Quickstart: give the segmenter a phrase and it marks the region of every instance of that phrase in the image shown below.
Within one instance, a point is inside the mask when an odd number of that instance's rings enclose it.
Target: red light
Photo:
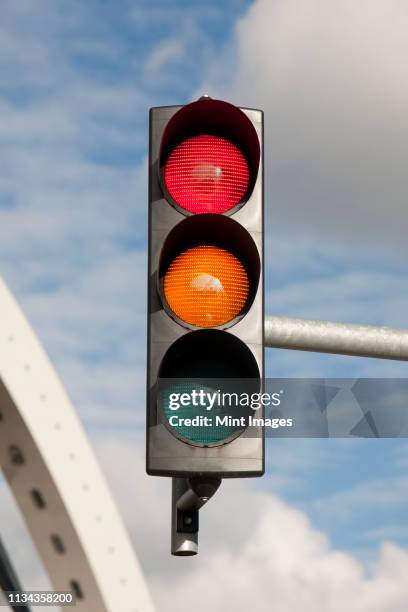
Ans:
[[[178,206],[192,213],[224,213],[233,208],[241,202],[247,191],[249,183],[249,170],[247,161],[238,147],[231,142],[219,136],[202,134],[188,138],[176,146],[169,156],[164,169],[164,180],[168,193]]]

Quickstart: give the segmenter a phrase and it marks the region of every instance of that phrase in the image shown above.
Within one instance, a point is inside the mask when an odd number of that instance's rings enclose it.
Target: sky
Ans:
[[[204,94],[265,111],[266,300],[268,313],[403,327],[408,327],[408,281],[406,275],[408,100],[406,73],[408,8],[401,0],[268,0],[214,2],[102,0],[59,2],[52,0],[0,1],[0,272],[22,307],[51,358],[91,440],[125,520],[159,611],[246,609],[294,612],[324,611],[399,612],[406,609],[408,560],[408,477],[408,443],[404,440],[267,440],[267,472],[262,479],[227,481],[201,513],[199,557],[178,560],[169,556],[170,481],[144,475],[145,364],[148,108],[189,102]],[[267,376],[364,377],[405,377],[408,369],[404,363],[278,350],[267,350]],[[45,578],[4,482],[0,487],[2,538],[15,548],[15,563],[26,586],[45,584]]]

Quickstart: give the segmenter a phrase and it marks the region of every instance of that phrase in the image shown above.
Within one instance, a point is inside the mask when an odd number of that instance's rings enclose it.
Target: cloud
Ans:
[[[408,478],[404,476],[398,476],[392,477],[388,476],[387,478],[367,481],[351,488],[340,490],[326,497],[321,498],[315,501],[314,504],[319,513],[324,515],[328,519],[338,521],[346,521],[352,519],[357,520],[365,515],[369,515],[370,509],[374,507],[378,513],[393,506],[395,508],[407,506],[408,494]]]
[[[275,226],[293,235],[306,233],[325,246],[340,241],[352,251],[362,247],[393,250],[406,248],[405,227],[408,220],[406,201],[408,190],[406,163],[408,152],[408,125],[405,117],[408,100],[408,87],[404,72],[404,58],[408,53],[406,5],[398,0],[335,0],[329,3],[324,0],[256,0],[238,23],[233,44],[236,60],[230,79],[226,80],[223,71],[218,69],[218,80],[208,84],[209,91],[240,104],[263,108],[265,112],[266,171],[267,175],[266,193]]]
[[[156,47],[146,61],[145,68],[148,72],[157,72],[165,67],[170,62],[176,61],[181,59],[185,50],[183,41],[177,38],[176,38],[161,42],[159,46]]]
[[[107,434],[93,436],[94,446],[120,508],[144,569],[158,610],[163,611],[212,610],[219,612],[226,606],[239,612],[250,608],[260,612],[270,610],[272,605],[277,612],[312,612],[321,608],[328,612],[343,612],[346,608],[358,612],[404,612],[408,593],[406,575],[408,568],[408,552],[389,541],[384,541],[376,555],[363,564],[356,556],[332,545],[326,534],[316,529],[306,514],[289,505],[273,493],[260,490],[256,481],[225,480],[216,496],[201,510],[200,533],[200,556],[193,558],[175,558],[170,556],[170,479],[148,477],[144,471],[144,441],[130,432],[111,431]],[[48,584],[14,503],[3,484],[0,488],[3,536],[9,549],[14,548],[13,561],[26,588],[47,588]],[[361,502],[361,496],[353,495],[350,504],[355,512]],[[282,461],[278,469],[284,473],[286,467]],[[381,538],[393,535],[380,533]],[[369,531],[367,537],[377,537]],[[330,520],[339,521],[334,514]],[[371,505],[377,503],[370,496]]]
[[[88,74],[76,60],[76,41],[84,42],[84,31],[88,36],[88,50],[106,42],[93,32],[80,8],[67,10],[66,20],[55,5],[42,0],[34,6],[26,2],[28,14],[8,1],[2,12],[2,26],[11,42],[7,58],[0,58],[0,73],[4,75],[0,92],[0,109],[3,119],[0,129],[0,252],[1,272],[22,304],[63,379],[83,418],[106,428],[108,422],[140,424],[142,417],[133,421],[135,410],[144,400],[144,380],[145,270],[146,183],[145,134],[136,121],[139,113],[146,119],[146,90],[137,87],[129,74],[100,79],[97,72]],[[62,48],[59,41],[65,38],[69,44]],[[75,34],[70,30],[75,22],[78,27]],[[30,76],[33,71],[39,77],[35,80]]]
[[[188,610],[193,606],[198,611],[211,609],[219,611],[224,609],[226,598],[232,608],[238,612],[251,608],[260,612],[271,610],[271,605],[276,612],[311,612],[317,609],[323,609],[329,612],[341,612],[345,609],[351,609],[357,612],[385,612],[391,608],[394,612],[401,612],[405,609],[407,593],[404,577],[408,561],[407,554],[390,544],[384,545],[377,564],[368,580],[363,578],[363,570],[350,555],[330,550],[321,535],[312,531],[303,518],[272,502],[266,506],[264,520],[255,528],[252,539],[241,550],[239,556],[226,554],[213,557],[204,571],[196,571],[186,579],[177,581],[171,594],[172,605],[177,604],[177,609]],[[169,593],[165,594],[163,586],[156,585],[162,610],[168,609]],[[279,528],[270,528],[270,520],[279,521]]]
[[[169,482],[160,478],[149,478],[143,475],[143,452],[137,440],[104,438],[96,441],[96,448],[114,491],[124,510],[127,524],[143,561],[157,606],[161,611],[172,610],[223,610],[226,606],[239,612],[249,608],[262,612],[273,608],[278,612],[311,612],[320,609],[330,612],[343,612],[346,608],[358,612],[401,612],[405,610],[408,593],[405,576],[408,569],[408,552],[389,542],[383,544],[375,562],[365,567],[352,555],[332,547],[326,535],[314,528],[304,513],[291,507],[273,494],[267,494],[242,481],[224,481],[219,492],[201,512],[200,531],[200,557],[182,559],[169,557],[170,495]],[[141,523],[145,504],[149,507],[149,521]],[[108,459],[113,456],[118,458],[114,466]]]
[[[286,285],[273,287],[268,295],[268,302],[273,305],[275,313],[301,316],[319,319],[324,318],[354,322],[364,321],[368,324],[388,324],[397,327],[405,327],[408,322],[403,308],[408,294],[408,281],[402,277],[401,271],[397,269],[386,272],[365,270],[336,269],[329,274],[321,273],[311,278],[297,277],[288,278]],[[376,304],[371,312],[367,312],[367,304]],[[322,296],[326,296],[323,303]]]
[[[355,556],[334,548],[323,533],[314,529],[306,515],[279,499],[274,492],[291,489],[300,498],[307,487],[307,475],[331,454],[280,449],[271,459],[273,478],[255,482],[224,482],[218,495],[202,512],[200,558],[175,560],[169,557],[170,481],[144,475],[144,448],[138,434],[144,422],[146,190],[147,107],[152,104],[184,102],[201,79],[203,65],[219,77],[218,91],[237,103],[265,107],[267,130],[268,202],[272,211],[273,251],[267,253],[267,264],[274,260],[270,309],[287,314],[405,323],[405,289],[401,268],[383,268],[379,248],[368,252],[368,239],[372,234],[381,246],[387,234],[395,231],[395,245],[403,235],[405,174],[401,169],[405,151],[405,86],[399,71],[407,40],[397,3],[306,2],[298,1],[255,2],[239,23],[234,42],[222,59],[193,14],[192,22],[180,20],[159,34],[145,14],[134,12],[137,28],[124,12],[125,29],[110,30],[118,14],[114,2],[107,14],[93,3],[59,10],[53,2],[8,2],[2,13],[0,67],[4,89],[0,103],[3,120],[0,130],[0,268],[37,330],[91,435],[145,567],[160,610],[222,609],[226,608],[307,612],[323,607],[328,612],[341,612],[347,608],[362,612],[399,612],[406,601],[407,552],[392,544],[385,544],[372,568],[367,568]],[[270,366],[292,373],[304,355],[270,351]],[[328,367],[331,374],[345,371],[347,362],[355,374],[375,368],[340,357]],[[322,372],[330,357],[308,357],[314,368]],[[350,504],[360,504],[360,497],[350,495]],[[2,519],[9,517],[2,503]]]

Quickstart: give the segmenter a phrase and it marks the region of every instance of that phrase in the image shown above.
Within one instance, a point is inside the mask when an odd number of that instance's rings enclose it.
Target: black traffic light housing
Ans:
[[[237,380],[255,380],[259,391],[264,371],[263,329],[264,325],[263,252],[263,114],[260,110],[238,108],[226,102],[205,98],[184,106],[155,107],[150,112],[149,179],[148,309],[147,420],[147,472],[152,475],[228,477],[261,476],[264,470],[264,439],[262,427],[256,426],[245,427],[220,439],[196,439],[169,425],[168,411],[163,408],[160,381],[176,380],[180,388],[191,378]],[[166,298],[164,283],[168,271],[177,256],[197,246],[211,244],[239,258],[245,269],[249,283],[246,299],[236,316],[213,327],[189,322],[173,311]],[[183,207],[170,192],[166,183],[166,165],[175,148],[193,136],[213,135],[233,144],[244,156],[248,170],[248,180],[239,200],[223,213],[199,210],[197,214]],[[198,162],[198,170],[192,179],[204,182],[204,191],[223,176],[222,165],[215,167]],[[230,163],[223,152],[226,166]]]

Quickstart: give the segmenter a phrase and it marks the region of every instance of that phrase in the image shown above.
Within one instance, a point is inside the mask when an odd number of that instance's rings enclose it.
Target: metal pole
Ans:
[[[172,512],[171,543],[171,553],[176,556],[190,556],[198,553],[199,510],[215,493],[218,489],[221,483],[221,478],[190,477],[192,478],[172,478]]]
[[[273,348],[279,348],[328,353],[395,360],[408,360],[408,330],[403,329],[366,325],[352,324],[278,316],[266,316],[265,321],[265,346]]]

